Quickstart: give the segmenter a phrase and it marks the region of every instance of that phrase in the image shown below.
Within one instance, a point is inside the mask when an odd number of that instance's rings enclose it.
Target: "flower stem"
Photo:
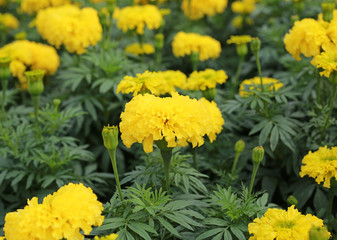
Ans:
[[[333,221],[332,214],[333,201],[336,188],[334,185],[336,180],[335,181],[334,178],[330,180],[331,184],[329,191],[328,198],[328,206],[327,213],[326,217],[328,221],[328,228],[331,230],[333,224],[332,219]]]
[[[329,125],[329,120],[331,116],[333,108],[337,93],[337,86],[336,84],[332,84],[331,97],[329,107],[329,111],[327,117],[326,115],[325,123],[323,127],[321,135],[320,142],[322,142],[324,136],[327,129]]]
[[[253,55],[255,55],[257,67],[260,79],[261,90],[262,92],[264,91],[264,87],[262,77],[261,65],[260,63],[259,56],[258,52],[255,54]]]
[[[253,168],[253,170],[250,184],[249,191],[248,195],[250,196],[252,191],[256,175],[257,171],[259,167],[259,163],[254,163]]]
[[[6,79],[2,79],[2,98],[1,109],[4,120],[6,117],[5,108],[6,96],[6,92],[8,84],[8,80]]]
[[[237,163],[239,158],[241,154],[240,152],[236,152],[235,155],[235,157],[231,172],[232,176],[233,175],[236,168]]]
[[[319,104],[321,100],[321,78],[319,74],[317,69],[316,68],[317,82],[316,91],[317,99],[317,103]]]
[[[237,70],[234,78],[232,84],[233,84],[232,93],[233,91],[233,96],[235,95],[237,88],[240,74],[241,74],[242,65],[244,60],[244,55],[240,55],[242,56],[239,56],[239,62]]]
[[[193,164],[195,169],[198,170],[198,157],[197,148],[194,148],[192,149],[193,153]]]
[[[119,196],[122,202],[124,200],[123,197],[120,184],[119,179],[117,167],[116,160],[116,149],[111,149],[113,150],[108,150],[112,165],[113,169],[116,182],[117,187],[119,194]]]
[[[170,163],[172,155],[172,148],[168,148],[164,150],[161,150],[160,149],[163,160],[164,166],[164,170],[166,186],[166,190],[169,194],[170,192],[170,179],[169,175]]]
[[[32,98],[34,107],[34,111],[35,121],[36,127],[38,127],[38,115],[39,107],[40,99],[40,95],[33,95]]]

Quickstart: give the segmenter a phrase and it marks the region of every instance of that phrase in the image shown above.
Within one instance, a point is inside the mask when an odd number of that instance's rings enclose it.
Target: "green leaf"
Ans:
[[[268,122],[268,120],[266,119],[261,122],[257,124],[253,127],[249,133],[249,135],[252,135],[258,132],[264,127],[265,127]]]
[[[106,81],[100,86],[99,91],[99,92],[103,94],[107,92],[112,88],[113,88],[114,82],[115,81],[108,80],[110,81]]]
[[[230,226],[230,229],[235,236],[240,240],[246,240],[246,239],[244,235],[240,229],[236,227],[232,226],[231,228]]]
[[[232,236],[230,232],[226,229],[224,232],[224,240],[232,240]]]
[[[260,131],[259,140],[259,145],[262,146],[265,142],[273,126],[273,123],[272,122],[268,122],[263,128],[261,132]]]
[[[30,173],[30,174],[27,179],[26,184],[26,190],[30,188],[32,184],[35,174],[34,173]],[[1,185],[1,180],[0,183]]]
[[[181,236],[173,226],[167,221],[162,217],[161,216],[157,216],[157,218],[159,221],[169,232],[178,237],[182,237]]]
[[[220,233],[211,239],[214,240],[221,240],[223,235],[223,232]]]
[[[147,232],[143,229],[143,226],[135,224],[132,222],[131,222],[126,226],[129,228],[134,232],[140,236],[144,239],[147,240],[151,240],[151,238]]]
[[[6,177],[8,170],[6,169],[7,170],[3,170],[0,174],[0,185],[1,185],[3,181]]]
[[[272,151],[274,151],[278,143],[279,139],[279,134],[277,125],[275,125],[272,130],[271,132],[270,141],[270,146]]]
[[[96,110],[94,106],[89,99],[86,99],[84,102],[85,107],[86,109],[89,113],[95,122],[96,120],[97,122],[97,115]]]
[[[208,238],[214,235],[219,234],[219,233],[224,231],[226,229],[222,228],[214,228],[216,229],[212,229],[205,232],[200,235],[196,238],[196,240],[200,240]]]
[[[168,213],[166,213],[163,215],[172,221],[175,222],[188,229],[192,231],[194,231],[193,227],[186,222],[179,216]]]
[[[206,224],[210,225],[221,226],[226,226],[230,223],[229,222],[223,219],[217,218],[209,218],[205,219]]]

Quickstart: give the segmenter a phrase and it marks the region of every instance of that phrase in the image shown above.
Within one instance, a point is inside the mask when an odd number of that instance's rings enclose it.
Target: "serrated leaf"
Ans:
[[[214,235],[219,234],[219,233],[224,231],[226,229],[222,228],[214,228],[216,229],[212,229],[205,232],[200,235],[196,238],[196,240],[200,240],[208,238]]]
[[[224,232],[224,240],[232,240],[233,239],[231,233],[226,229]]]
[[[239,239],[237,240],[246,240],[245,236],[244,235],[241,230],[236,227],[232,227],[234,226],[230,227],[230,229],[234,235]]]
[[[172,221],[179,224],[184,227],[192,231],[194,231],[193,227],[186,222],[178,216],[175,214],[166,213],[163,215]]]
[[[159,221],[169,232],[178,237],[182,237],[181,236],[175,228],[167,221],[162,217],[161,216],[157,216],[157,218]]]
[[[272,130],[271,132],[270,139],[270,146],[272,151],[274,151],[279,141],[279,133],[277,125],[275,125]]]
[[[252,135],[258,132],[264,127],[265,127],[265,126],[268,122],[268,120],[266,119],[261,122],[257,124],[253,127],[249,133],[249,135]]]
[[[147,240],[151,240],[151,238],[148,233],[144,230],[142,226],[135,224],[132,222],[131,222],[126,226],[129,228],[134,232],[140,236],[144,239]]]
[[[263,128],[261,132],[260,131],[259,140],[259,145],[261,146],[265,143],[270,132],[273,126],[273,123],[272,122],[268,122]]]

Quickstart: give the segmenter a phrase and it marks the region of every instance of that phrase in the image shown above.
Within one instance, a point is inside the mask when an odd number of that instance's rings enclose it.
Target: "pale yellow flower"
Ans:
[[[206,69],[202,71],[195,71],[191,73],[184,88],[184,89],[193,90],[201,90],[203,91],[207,89],[214,88],[215,88],[217,84],[224,84],[226,81],[228,77],[225,71],[223,70]]]

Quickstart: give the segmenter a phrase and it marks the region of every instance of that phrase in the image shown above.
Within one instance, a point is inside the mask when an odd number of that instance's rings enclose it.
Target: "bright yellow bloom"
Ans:
[[[143,43],[141,47],[139,43],[132,43],[134,44],[127,45],[125,49],[126,52],[136,55],[151,54],[155,52],[155,50],[153,45],[148,43]]]
[[[159,28],[162,22],[162,16],[157,6],[151,5],[137,5],[135,6],[128,6],[121,9],[116,8],[114,14],[113,18],[117,20],[117,27],[123,31],[123,32],[127,32],[129,30],[134,30],[138,34],[144,34],[145,25],[150,30]]]
[[[213,16],[217,14],[223,13],[225,9],[227,6],[228,1],[226,0],[183,0],[181,7],[185,15],[189,18],[193,20],[196,20],[204,17],[205,16]]]
[[[213,69],[206,69],[203,71],[195,71],[191,73],[184,88],[184,89],[193,90],[201,90],[203,91],[207,89],[214,88],[215,88],[217,84],[221,84],[225,83],[228,77],[225,71],[223,70],[219,70],[217,71]]]
[[[246,44],[250,42],[251,42],[252,38],[250,35],[241,35],[237,36],[233,35],[229,37],[231,38],[227,40],[227,44],[233,44],[237,45]]]
[[[17,29],[19,25],[19,22],[16,17],[15,17],[11,14],[10,13],[6,13],[2,14],[0,12],[0,24],[2,24],[8,29]]]
[[[39,240],[45,240],[76,239],[80,240],[85,238],[80,232],[81,229],[86,235],[90,233],[92,229],[92,225],[96,226],[100,226],[105,218],[101,214],[103,207],[101,202],[97,201],[97,197],[90,188],[83,186],[83,184],[70,184],[62,187],[52,195],[48,195],[44,200],[42,204],[38,204],[38,199],[35,197],[28,201],[28,205],[24,209],[20,209],[15,212],[8,213],[5,218],[5,224],[4,229],[6,240],[30,239]]]
[[[253,12],[256,8],[256,1],[254,0],[243,0],[241,1],[234,1],[231,6],[232,11],[235,13],[245,14],[249,14]]]
[[[41,36],[49,42],[52,45],[58,48],[63,44],[70,53],[76,52],[78,54],[83,54],[89,46],[95,46],[102,36],[102,29],[97,12],[95,9],[89,7],[81,9],[74,5],[65,5],[65,6],[50,8],[39,11],[37,15],[36,22],[37,29]]]
[[[220,42],[209,36],[205,36],[194,33],[190,33],[180,32],[175,35],[173,40],[172,45],[173,54],[177,57],[182,57],[186,55],[190,55],[194,52],[199,54],[199,60],[204,61],[211,58],[215,59],[219,57],[221,52],[221,46]]]
[[[26,80],[24,73],[27,69],[35,70],[39,69],[41,70],[45,70],[47,75],[53,75],[57,70],[60,63],[59,57],[56,51],[53,47],[39,43],[27,41],[28,40],[18,40],[6,45],[0,49],[0,56],[10,56],[12,60],[10,67],[11,72],[13,76],[18,78],[21,84],[21,87],[25,90],[27,89]]]
[[[31,14],[35,13],[42,9],[48,8],[49,7],[53,7],[60,6],[71,3],[71,0],[22,0],[21,3],[21,8],[23,12]]]
[[[330,75],[333,71],[337,71],[337,47],[335,46],[331,47],[327,47],[325,52],[324,50],[321,54],[314,56],[313,61],[312,59],[311,64],[315,65],[317,68],[321,68],[324,70],[320,72],[321,77],[323,75],[327,77],[331,76]]]
[[[164,81],[166,83],[160,86],[159,85],[159,90],[161,93],[162,94],[170,93],[170,94],[176,91],[175,88],[182,88],[185,86],[187,78],[185,74],[178,70],[167,70],[165,71],[160,71],[156,72],[158,78],[162,78]]]
[[[164,139],[167,143],[167,147],[186,146],[190,141],[193,147],[200,146],[204,143],[203,136],[209,132],[209,115],[204,104],[195,99],[192,99],[187,96],[182,96],[177,93],[173,93],[172,97],[161,98],[148,94],[135,96],[130,102],[125,105],[125,110],[121,115],[120,131],[123,142],[129,148],[134,142],[142,143],[144,151],[148,153],[153,151],[153,142]]]
[[[114,234],[115,233],[102,237],[95,236],[94,240],[116,240],[118,238],[118,234]]]
[[[322,181],[324,187],[330,188],[330,181],[334,176],[337,180],[337,147],[333,147],[329,150],[326,145],[325,147],[320,147],[316,152],[309,151],[309,153],[303,158],[301,167],[300,176],[303,177],[306,175],[315,179],[319,185]]]
[[[240,84],[239,95],[241,95],[243,97],[247,97],[252,94],[249,90],[256,89],[261,92],[261,88],[260,77],[253,77],[255,78],[245,80]],[[263,77],[262,76],[262,81],[264,89],[264,91],[268,90],[269,91],[276,91],[280,88],[284,86],[283,83],[278,80],[273,78]],[[249,91],[245,90],[247,89],[248,86]]]
[[[285,35],[284,40],[285,47],[288,52],[297,60],[301,60],[300,54],[302,53],[305,57],[312,57],[318,55],[321,49],[331,42],[330,41],[327,35],[327,31],[318,21],[309,18],[305,18],[300,21],[296,21],[293,27],[290,32]]]
[[[256,218],[253,222],[248,225],[248,229],[249,233],[253,235],[248,239],[251,240],[309,240],[309,232],[312,226],[319,227],[323,227],[323,221],[315,216],[309,214],[305,215],[301,214],[293,205],[286,211],[281,209],[268,209],[266,213],[260,218]]]

